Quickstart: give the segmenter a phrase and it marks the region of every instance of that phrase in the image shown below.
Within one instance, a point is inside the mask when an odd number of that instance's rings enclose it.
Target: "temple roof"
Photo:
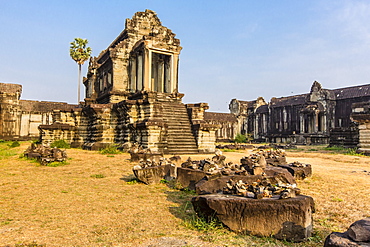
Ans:
[[[54,110],[69,111],[73,109],[78,107],[78,105],[74,105],[62,102],[56,102],[40,101],[24,100],[20,100],[20,104],[22,108],[22,111],[30,112],[28,111],[37,112],[50,112]]]
[[[276,98],[272,98],[271,101],[271,106],[277,107],[281,106],[292,105],[300,105],[305,103],[307,98],[308,94],[300,94],[302,95],[297,95],[286,97]]]
[[[343,88],[328,90],[334,92],[336,99],[340,100],[343,99],[354,98],[366,96],[370,96],[370,84],[367,84],[363,85],[355,86]]]
[[[234,121],[236,122],[237,120],[235,115],[230,113],[224,113],[208,112],[204,112],[204,120],[224,121],[230,122]]]

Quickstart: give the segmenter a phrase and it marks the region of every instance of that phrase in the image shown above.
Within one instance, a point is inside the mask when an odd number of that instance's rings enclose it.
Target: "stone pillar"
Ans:
[[[198,149],[200,153],[211,153],[215,152],[216,132],[221,126],[217,124],[209,124],[204,121],[204,111],[209,108],[208,103],[201,103],[197,104],[188,104],[186,105],[188,112],[188,114],[192,124],[192,129],[197,143]]]
[[[359,124],[358,129],[359,127],[359,138],[358,151],[359,153],[363,153],[367,155],[370,155],[370,102],[362,102],[360,103],[356,103],[352,104],[352,110],[351,119]]]
[[[172,65],[171,80],[171,92],[176,93],[178,92],[178,75],[179,59],[179,55],[178,53],[174,53],[172,57],[172,62],[171,67]]]
[[[300,133],[305,133],[305,130],[304,117],[302,113],[300,115]]]
[[[258,139],[259,137],[259,116],[257,115],[255,115],[254,122],[255,120],[254,129],[254,139]]]
[[[314,131],[312,132],[316,133],[318,132],[319,120],[318,113],[319,115],[319,110],[315,110],[314,120],[315,124],[314,127]]]
[[[149,91],[153,91],[151,80],[151,71],[152,55],[150,50],[146,49],[144,51],[144,74],[144,90]]]
[[[21,115],[22,114],[21,107],[19,103],[20,98],[22,90],[22,86],[17,84],[10,84],[0,83],[0,139],[15,139],[19,138],[20,133]]]

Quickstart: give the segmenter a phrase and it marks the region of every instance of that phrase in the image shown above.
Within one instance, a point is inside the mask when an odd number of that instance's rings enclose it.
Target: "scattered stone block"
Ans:
[[[176,155],[178,156],[173,156],[168,159],[170,162],[178,166],[181,165],[181,156],[180,156]]]
[[[278,157],[274,158],[266,158],[266,160],[267,164],[273,166],[277,166],[287,164],[286,157]]]
[[[361,247],[370,246],[370,218],[367,218],[360,220],[353,223],[346,232],[342,233],[337,232],[333,232],[325,239],[324,247]]]
[[[296,181],[292,174],[290,172],[283,168],[277,167],[266,167],[265,171],[264,171],[267,177],[268,176],[269,177],[271,184],[296,184]]]
[[[192,198],[192,203],[195,211],[199,214],[207,218],[216,217],[224,224],[233,231],[245,233],[258,236],[272,236],[278,239],[284,239],[288,241],[299,242],[305,240],[311,236],[313,225],[312,214],[314,210],[314,202],[312,197],[300,195],[296,197],[287,199],[277,199],[277,197],[258,199],[254,199],[243,197],[215,194],[211,195],[202,195]]]
[[[251,175],[247,176],[239,175],[232,175],[230,176],[223,176],[216,179],[203,179],[196,184],[195,187],[196,193],[200,195],[207,194],[209,194],[222,193],[223,189],[228,181],[231,179],[235,181],[237,181],[241,180],[245,183],[252,184],[250,183],[255,182],[259,180],[261,181],[264,177],[260,175]]]
[[[147,159],[158,162],[162,157],[163,159],[163,154],[161,153],[145,152],[141,152],[143,153],[130,153],[131,158],[130,161],[132,162],[136,162],[142,160],[149,160]]]
[[[369,242],[369,246],[370,244],[370,217],[368,218],[367,218],[357,221],[351,225],[347,232],[348,232],[349,237],[353,240],[357,242]]]
[[[194,190],[196,189],[195,185],[207,175],[204,171],[187,168],[181,167],[177,167],[177,174],[176,183],[180,185],[180,186],[184,188],[188,188],[190,190]]]
[[[58,148],[52,148],[39,144],[35,145],[37,144],[32,143],[30,147],[29,146],[25,152],[24,151],[24,156],[28,158],[35,158],[42,165],[47,165],[48,163],[55,162],[62,162],[66,160],[67,156],[66,152]]]
[[[279,165],[279,167],[283,168],[288,170],[289,174],[290,172],[294,178],[298,180],[302,180],[308,177],[312,176],[312,168],[310,164],[302,164],[298,162],[295,162],[290,164],[284,165]]]
[[[146,184],[153,184],[160,183],[161,179],[171,180],[175,178],[176,176],[176,168],[174,165],[168,164],[167,165],[148,167],[140,169],[135,169],[135,167],[134,166],[133,172],[137,179]]]

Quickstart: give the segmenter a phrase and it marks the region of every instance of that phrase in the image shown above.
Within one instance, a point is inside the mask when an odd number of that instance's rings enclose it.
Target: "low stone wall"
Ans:
[[[42,140],[43,144],[49,144],[57,140],[64,140],[69,143],[69,144],[73,142],[73,140],[75,133],[75,127],[68,124],[56,123],[54,123],[50,125],[41,125],[39,126],[40,134],[40,139]]]

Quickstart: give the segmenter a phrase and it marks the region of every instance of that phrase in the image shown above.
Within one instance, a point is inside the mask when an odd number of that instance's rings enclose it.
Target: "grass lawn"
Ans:
[[[331,231],[345,231],[350,224],[357,220],[370,216],[370,157],[355,156],[330,153],[318,150],[287,151],[288,162],[298,161],[311,164],[313,168],[313,177],[297,182],[302,194],[313,196],[317,208],[314,214],[314,236],[306,243],[290,243],[267,238],[260,238],[231,232],[218,224],[206,224],[195,216],[190,200],[194,193],[172,189],[167,184],[147,185],[137,182],[134,178],[132,171],[134,164],[129,162],[129,154],[106,154],[78,149],[67,149],[68,160],[65,165],[55,167],[41,166],[37,163],[20,157],[24,150],[29,146],[31,142],[21,142],[21,146],[10,148],[7,143],[0,143],[0,246],[171,246],[175,245],[180,246],[322,246],[325,238]],[[249,154],[249,150],[243,152],[225,152],[228,161],[239,162],[240,158]],[[191,155],[193,160],[210,157],[213,155]],[[183,156],[184,161],[189,157]]]

